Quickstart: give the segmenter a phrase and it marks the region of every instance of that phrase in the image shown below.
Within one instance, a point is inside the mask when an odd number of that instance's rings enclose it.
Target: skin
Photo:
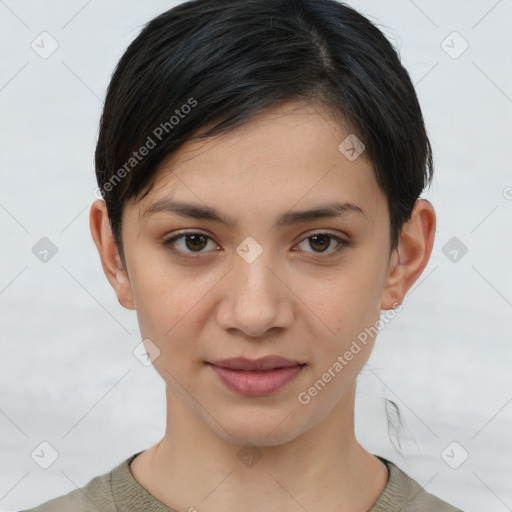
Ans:
[[[411,220],[402,227],[398,249],[391,252],[387,200],[377,184],[371,163],[363,154],[351,162],[337,148],[349,133],[334,122],[323,107],[288,103],[265,113],[233,131],[210,140],[190,141],[161,165],[154,188],[143,200],[128,203],[123,212],[122,234],[126,267],[122,264],[109,225],[104,201],[98,200],[91,206],[90,227],[105,273],[123,307],[136,310],[143,339],[150,339],[161,353],[152,363],[166,383],[167,425],[164,438],[134,459],[129,468],[137,481],[163,503],[176,510],[227,511],[251,510],[268,512],[312,510],[339,511],[368,511],[382,492],[388,479],[386,466],[360,446],[354,434],[354,408],[356,377],[370,356],[375,340],[370,337],[367,344],[306,406],[298,401],[298,393],[308,390],[366,328],[376,325],[381,311],[397,307],[427,265],[434,243],[435,212],[428,200],[417,200]],[[276,393],[263,397],[243,397],[227,389],[205,362],[234,357],[257,358],[273,354],[307,363],[297,377]],[[239,223],[230,228],[214,221],[190,219],[166,212],[143,215],[149,205],[162,198],[172,198],[216,209]],[[334,201],[352,202],[364,211],[282,227],[275,220],[285,212],[303,210]],[[264,252],[250,264],[235,251],[248,235],[255,239]],[[181,239],[175,243],[176,254],[162,243],[184,229],[210,237],[205,239]],[[249,468],[236,456],[241,446],[262,456]],[[315,242],[309,236],[326,232],[352,242],[335,254],[338,243],[332,237]]]

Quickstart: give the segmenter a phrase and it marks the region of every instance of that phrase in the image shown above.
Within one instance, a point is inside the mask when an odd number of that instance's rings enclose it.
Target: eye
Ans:
[[[181,252],[187,254],[203,254],[203,249],[207,246],[209,241],[213,244],[214,248],[218,248],[217,244],[215,244],[211,238],[204,234],[196,232],[185,232],[164,241],[163,244],[168,247],[174,252]]]
[[[297,247],[306,244],[306,247],[313,248],[313,253],[320,254],[326,254],[330,256],[336,254],[344,248],[350,246],[350,242],[337,236],[327,232],[319,232],[311,235],[304,239]],[[334,249],[328,250],[332,245],[333,240],[337,244]],[[300,250],[304,250],[308,251],[304,248]]]

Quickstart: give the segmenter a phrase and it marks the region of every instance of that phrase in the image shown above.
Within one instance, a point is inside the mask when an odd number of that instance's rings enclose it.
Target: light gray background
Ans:
[[[103,98],[113,67],[143,24],[177,2],[118,0],[0,0],[0,140],[1,148],[0,226],[2,238],[0,257],[0,510],[20,510],[85,485],[92,477],[107,472],[130,455],[157,442],[165,431],[164,384],[153,368],[142,365],[132,352],[140,342],[135,314],[122,308],[105,278],[88,228],[88,212],[95,186],[93,155]],[[403,311],[380,333],[377,347],[359,381],[357,427],[360,440],[371,451],[389,457],[430,491],[468,512],[511,510],[512,504],[512,395],[510,322],[512,318],[512,174],[511,170],[512,84],[512,1],[357,0],[349,3],[377,22],[398,47],[418,93],[433,146],[436,167],[433,187],[423,195],[434,203],[438,216],[437,237],[430,263],[405,301]],[[388,440],[382,397],[397,401],[407,425],[400,433],[403,452],[401,456]],[[46,440],[60,455],[48,469],[42,469],[30,455]],[[40,238],[47,237],[57,246],[58,253],[44,264],[31,251]],[[46,60],[31,48],[32,40],[41,47],[42,31],[50,33],[60,47]],[[442,251],[454,236],[469,249],[454,263]],[[456,470],[449,466],[461,461],[466,450],[470,457]],[[455,449],[440,454],[455,440]]]

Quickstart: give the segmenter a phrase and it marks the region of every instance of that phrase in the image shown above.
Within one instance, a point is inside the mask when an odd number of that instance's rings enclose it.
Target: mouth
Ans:
[[[256,397],[270,395],[279,391],[298,376],[306,364],[300,362],[288,360],[277,356],[270,356],[264,358],[253,360],[242,358],[238,358],[219,360],[212,363],[208,363],[220,380],[229,390],[234,392],[239,395]]]
[[[296,361],[287,359],[277,356],[267,356],[262,358],[253,360],[244,358],[235,358],[219,360],[209,363],[217,367],[233,370],[250,371],[264,371],[277,369],[290,368],[306,364]]]

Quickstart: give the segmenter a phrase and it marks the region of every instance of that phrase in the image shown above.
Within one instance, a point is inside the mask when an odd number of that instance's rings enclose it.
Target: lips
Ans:
[[[218,367],[234,370],[253,371],[263,371],[281,368],[288,368],[303,365],[299,362],[290,360],[277,356],[266,356],[266,357],[254,360],[243,358],[236,358],[220,360],[210,363]]]
[[[251,360],[243,358],[235,358],[223,360],[219,360],[209,364],[214,372],[227,389],[239,395],[250,397],[264,396],[274,394],[283,388],[300,374],[305,364],[275,356],[269,356],[255,360]]]

